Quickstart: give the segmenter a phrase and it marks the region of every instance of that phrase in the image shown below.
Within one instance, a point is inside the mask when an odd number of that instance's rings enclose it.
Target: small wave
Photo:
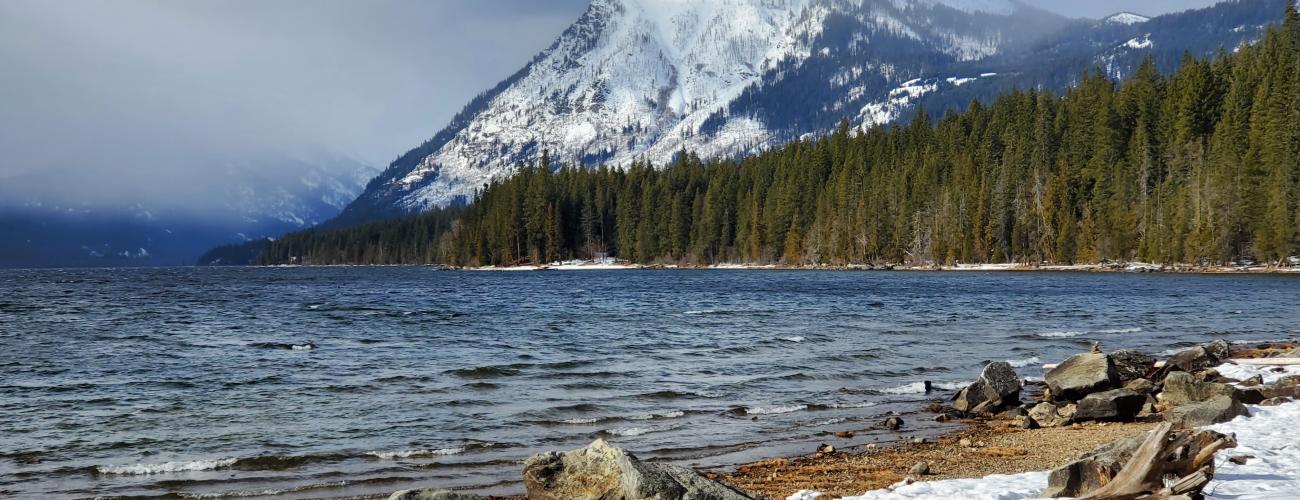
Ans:
[[[912,394],[921,394],[925,393],[925,386],[924,382],[915,382],[909,384],[880,390],[880,393],[897,395]],[[959,390],[966,387],[971,382],[943,382],[939,383],[932,383],[932,389],[953,391],[954,390]]]
[[[642,399],[663,400],[688,399],[707,398],[712,396],[690,392],[671,390],[663,390],[641,394],[635,397]]]
[[[802,336],[794,336],[790,337],[782,337],[781,340],[797,343],[801,343],[807,340],[807,338]]]
[[[444,372],[458,377],[470,379],[495,378],[513,376],[519,374],[520,370],[506,366],[479,366],[481,367],[466,368],[450,370]]]
[[[624,437],[633,437],[651,433],[675,430],[681,427],[680,425],[665,425],[663,426],[657,426],[635,427],[611,429],[601,431],[601,433],[611,436]]]
[[[396,459],[419,458],[456,455],[466,452],[466,447],[453,447],[455,448],[431,449],[401,450],[393,451],[370,451],[365,454],[381,459],[388,460]]]
[[[718,310],[689,310],[684,313],[690,315],[699,315],[718,314]]]
[[[795,405],[776,406],[766,407],[738,407],[731,410],[731,413],[739,415],[753,415],[782,414],[796,412],[806,410],[809,408],[807,404],[797,404]]]
[[[670,411],[663,413],[656,413],[637,415],[626,417],[627,420],[647,420],[680,418],[686,414],[682,411]]]
[[[1072,338],[1085,335],[1089,332],[1081,331],[1051,331],[1049,332],[1044,332],[1036,334],[1036,336],[1046,338]]]
[[[561,423],[568,424],[577,425],[592,424],[597,423],[603,420],[602,418],[573,418],[571,419],[562,420]]]
[[[846,417],[838,417],[825,420],[817,421],[807,425],[809,426],[816,427],[834,425],[845,422],[849,419]]]
[[[1015,368],[1019,368],[1033,366],[1041,364],[1040,358],[1036,356],[1033,356],[1028,358],[1016,360],[1009,360],[1005,361],[1012,367]]]
[[[239,459],[229,458],[228,459],[191,461],[186,462],[180,461],[149,464],[140,464],[109,466],[96,466],[96,471],[101,474],[118,475],[150,475],[183,472],[211,470],[230,467],[237,463]]]
[[[1136,333],[1144,331],[1139,327],[1134,327],[1130,328],[1108,329],[1100,330],[1096,333],[1111,334],[1117,334]]]
[[[258,343],[248,344],[252,347],[262,349],[285,350],[310,350],[319,348],[316,344],[309,342],[300,344],[288,343],[258,342]]]

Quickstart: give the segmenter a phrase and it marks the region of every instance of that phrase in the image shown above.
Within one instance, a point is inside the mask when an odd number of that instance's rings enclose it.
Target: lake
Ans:
[[[1056,362],[1099,341],[1105,349],[1136,348],[1158,353],[1219,338],[1235,342],[1290,339],[1300,335],[1300,276],[1226,275],[748,271],[439,272],[423,267],[0,270],[0,496],[310,497],[381,494],[416,486],[467,487],[482,493],[521,493],[520,461],[539,451],[573,449],[602,437],[648,458],[701,467],[723,466],[773,456],[809,453],[822,441],[846,447],[896,439],[895,432],[861,432],[892,412],[902,415],[913,433],[940,430],[922,407],[974,378],[988,360],[1008,360],[1025,377],[1042,377],[1041,363]],[[827,435],[843,429],[859,431],[852,440]],[[940,390],[927,396],[921,388],[928,379]]]

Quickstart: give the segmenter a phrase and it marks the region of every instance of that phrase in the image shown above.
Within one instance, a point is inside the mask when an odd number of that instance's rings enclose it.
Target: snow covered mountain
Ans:
[[[706,157],[747,155],[811,134],[822,133],[844,118],[861,128],[882,125],[909,117],[920,104],[933,113],[960,107],[975,98],[987,99],[1013,87],[1061,88],[1074,82],[1080,72],[1096,66],[1120,77],[1149,55],[1171,70],[1184,50],[1201,55],[1253,39],[1263,26],[1279,19],[1284,0],[1237,0],[1210,9],[1151,19],[1125,13],[1099,21],[1070,20],[1011,0],[594,0],[586,12],[530,64],[469,104],[442,132],[392,163],[333,224],[344,225],[466,201],[489,180],[511,174],[520,162],[535,159],[545,150],[561,162],[624,166],[637,160],[663,164],[685,149]]]

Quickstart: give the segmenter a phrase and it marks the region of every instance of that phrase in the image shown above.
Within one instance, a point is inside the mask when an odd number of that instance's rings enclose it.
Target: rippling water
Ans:
[[[829,437],[828,432],[865,429],[893,410],[921,433],[939,426],[917,412],[922,402],[951,393],[921,394],[923,379],[949,389],[971,379],[987,360],[1011,360],[1025,377],[1042,377],[1038,364],[1061,359],[1099,339],[1106,348],[1135,347],[1157,352],[1218,338],[1240,341],[1288,339],[1300,334],[1299,277],[1084,274],[1004,274],[741,271],[652,271],[495,273],[437,272],[424,268],[148,269],[0,272],[0,496],[272,496],[287,498],[380,494],[415,486],[468,486],[485,493],[519,493],[520,461],[536,451],[579,447],[600,436],[651,458],[698,466],[726,465],[767,456],[807,452],[823,440],[844,447],[895,438],[894,434],[861,432],[851,441]]]

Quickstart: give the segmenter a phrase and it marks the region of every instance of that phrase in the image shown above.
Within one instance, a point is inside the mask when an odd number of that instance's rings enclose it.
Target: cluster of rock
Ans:
[[[1300,377],[1287,377],[1265,386],[1259,376],[1247,381],[1232,380],[1222,376],[1213,368],[1228,361],[1232,351],[1225,341],[1216,341],[1177,352],[1159,368],[1154,357],[1136,351],[1121,351],[1105,354],[1097,351],[1073,356],[1046,373],[1043,400],[1028,410],[1028,417],[1036,425],[1047,427],[1067,425],[1087,421],[1165,421],[1163,442],[1149,444],[1163,448],[1148,458],[1133,459],[1144,442],[1140,437],[1114,442],[1052,472],[1044,497],[1093,497],[1118,480],[1125,467],[1144,467],[1148,481],[1174,481],[1181,478],[1187,491],[1196,494],[1212,474],[1212,464],[1207,464],[1216,450],[1236,446],[1232,438],[1212,431],[1195,431],[1200,427],[1228,421],[1247,414],[1246,404],[1279,404],[1300,396]]]
[[[1168,434],[1160,445],[1172,446],[1169,457],[1157,453],[1145,467],[1165,468],[1151,474],[1167,479],[1186,479],[1188,491],[1195,491],[1195,485],[1213,472],[1199,470],[1204,464],[1185,460],[1187,454],[1207,453],[1236,444],[1230,438],[1210,431],[1194,431],[1199,427],[1225,422],[1248,413],[1245,404],[1277,405],[1300,397],[1300,376],[1288,376],[1266,386],[1259,376],[1244,381],[1228,379],[1213,369],[1229,360],[1232,354],[1228,342],[1217,341],[1180,351],[1161,364],[1150,354],[1129,350],[1105,353],[1095,346],[1092,352],[1072,356],[1046,373],[1040,398],[1030,404],[1022,404],[1021,393],[1024,387],[1009,363],[997,362],[987,365],[976,382],[958,392],[952,401],[952,412],[939,415],[939,421],[956,416],[997,416],[1017,420],[1023,428],[1058,427],[1091,422],[1166,422]],[[1144,442],[1141,437],[1115,442],[1053,472],[1044,497],[1087,497],[1115,480]],[[1179,461],[1172,458],[1175,452],[1185,459]]]
[[[1089,421],[1106,421],[1165,420],[1180,428],[1191,428],[1225,422],[1247,413],[1245,404],[1259,404],[1271,399],[1270,403],[1279,403],[1299,396],[1300,378],[1287,378],[1266,387],[1261,380],[1243,381],[1227,379],[1212,368],[1228,361],[1231,354],[1229,345],[1224,340],[1179,351],[1158,368],[1155,357],[1140,352],[1127,350],[1110,353],[1092,352],[1073,356],[1046,373],[1042,401],[1027,410],[1028,416],[1037,426],[1051,427]],[[1243,383],[1251,387],[1240,387],[1232,384]]]
[[[528,498],[532,500],[752,500],[749,495],[733,487],[707,478],[690,469],[669,464],[642,461],[630,453],[603,440],[597,440],[586,447],[566,452],[550,452],[534,455],[525,462],[523,476]],[[409,490],[394,493],[389,500],[471,500],[481,497],[443,490]]]

